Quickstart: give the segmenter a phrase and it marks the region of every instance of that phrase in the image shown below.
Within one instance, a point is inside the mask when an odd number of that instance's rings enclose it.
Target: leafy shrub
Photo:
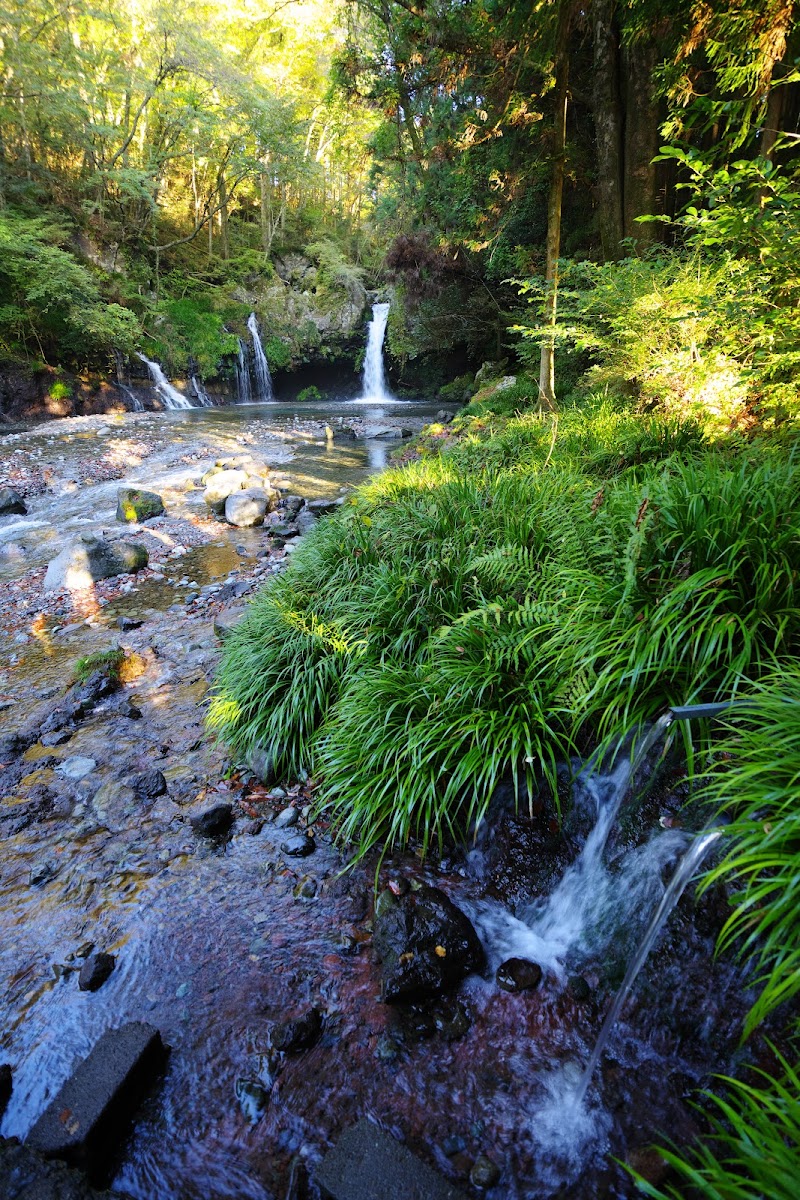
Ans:
[[[263,347],[269,364],[272,370],[283,370],[290,366],[292,359],[291,349],[287,346],[281,338],[275,337],[271,337],[264,342]]]
[[[237,338],[226,332],[222,317],[213,310],[211,298],[206,295],[164,301],[156,307],[154,333],[148,340],[148,350],[174,374],[184,374],[189,371],[190,360],[194,360],[201,375],[212,375],[217,373],[224,357],[238,353]]]
[[[312,385],[303,389],[298,394],[296,399],[300,402],[309,402],[311,403],[323,401],[323,394],[317,387]]]

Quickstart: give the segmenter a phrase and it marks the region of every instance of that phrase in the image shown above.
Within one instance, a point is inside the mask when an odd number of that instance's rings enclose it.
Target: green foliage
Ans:
[[[49,389],[49,398],[56,401],[66,400],[70,398],[72,393],[70,385],[62,380],[56,380]]]
[[[317,282],[319,287],[332,292],[342,291],[354,301],[360,301],[363,296],[363,270],[348,262],[341,248],[328,238],[312,243],[306,247],[306,254],[317,264],[318,270]]]
[[[317,403],[323,400],[323,394],[317,387],[312,385],[301,390],[297,396],[297,401],[302,402]]]
[[[688,1158],[672,1150],[659,1149],[659,1153],[680,1176],[680,1185],[661,1189],[642,1179],[637,1179],[639,1192],[656,1200],[683,1200],[689,1195],[715,1200],[753,1200],[756,1196],[775,1200],[793,1200],[797,1193],[797,1151],[800,1144],[800,1072],[777,1054],[781,1075],[776,1080],[762,1071],[753,1072],[754,1082],[720,1078],[725,1094],[707,1096],[713,1106],[709,1139],[693,1148]]]
[[[223,318],[213,310],[213,301],[209,295],[165,301],[157,306],[154,319],[154,332],[148,339],[147,350],[175,375],[187,373],[192,359],[201,375],[209,376],[218,373],[225,356],[236,355],[238,348],[237,338],[225,331]]]
[[[292,358],[291,350],[282,339],[276,337],[272,337],[263,342],[263,348],[269,364],[272,370],[282,370],[287,368],[291,364]]]
[[[94,673],[100,671],[116,684],[120,681],[122,666],[126,657],[124,650],[118,647],[107,651],[96,652],[76,660],[73,670],[76,681],[83,683]]]
[[[139,331],[138,322],[131,312],[115,304],[105,305],[94,277],[65,247],[67,232],[44,217],[29,217],[11,210],[0,211],[0,282],[6,302],[0,309],[0,353],[11,358],[29,355],[36,347],[44,356],[71,357],[83,361],[93,361],[114,347],[126,352],[134,347]]]

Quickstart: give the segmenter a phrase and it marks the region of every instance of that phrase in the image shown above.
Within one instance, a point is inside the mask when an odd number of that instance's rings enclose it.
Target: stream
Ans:
[[[205,703],[221,649],[214,622],[286,562],[286,547],[268,548],[266,528],[234,529],[209,519],[197,481],[206,465],[243,450],[267,462],[284,487],[307,498],[335,498],[384,464],[400,440],[386,429],[420,428],[437,406],[389,401],[318,406],[248,405],[65,420],[0,437],[0,469],[13,470],[15,457],[35,481],[26,516],[0,518],[0,591],[6,619],[0,635],[0,718],[8,731],[53,712],[77,656],[120,644],[137,666],[118,693],[102,699],[63,741],[35,742],[0,775],[0,1059],[13,1067],[13,1091],[0,1134],[23,1139],[50,1098],[104,1031],[137,1019],[156,1025],[172,1052],[164,1080],[145,1104],[113,1181],[113,1190],[138,1200],[276,1200],[319,1195],[312,1170],[343,1130],[364,1115],[382,1124],[465,1192],[494,1199],[630,1197],[634,1185],[613,1155],[656,1179],[663,1165],[648,1147],[660,1130],[681,1143],[699,1130],[691,1099],[715,1071],[731,1071],[747,999],[739,971],[712,952],[726,910],[724,896],[684,894],[644,967],[583,1103],[566,1112],[558,1080],[579,1078],[632,955],[688,842],[676,821],[683,795],[666,767],[643,805],[627,804],[619,770],[575,771],[573,819],[559,835],[545,809],[517,810],[502,788],[474,845],[422,866],[412,853],[386,858],[380,877],[434,883],[474,919],[490,967],[435,1003],[395,1007],[379,1001],[379,974],[371,948],[374,862],[343,875],[344,860],[318,826],[314,854],[297,860],[280,851],[286,833],[273,818],[291,804],[305,825],[312,781],[265,788],[230,764],[204,733]],[[168,514],[150,523],[151,565],[141,576],[103,582],[87,612],[41,595],[44,567],[69,537],[113,528],[117,489],[124,480],[161,492]],[[320,1041],[298,1055],[278,1055],[270,1045],[274,1024],[313,1005],[325,1015]],[[512,953],[536,958],[545,970],[538,989],[512,994],[497,987],[493,970]],[[186,820],[190,808],[214,798],[231,802],[236,820],[227,838],[198,838]],[[115,955],[116,968],[98,992],[79,991],[76,971],[92,948]],[[487,1191],[469,1184],[470,1171],[482,1155],[495,1163],[499,1178]],[[130,780],[157,767],[168,789],[154,798],[139,795]],[[142,622],[120,634],[120,616]]]

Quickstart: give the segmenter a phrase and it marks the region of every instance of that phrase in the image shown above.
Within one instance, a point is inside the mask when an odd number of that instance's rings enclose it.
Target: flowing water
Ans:
[[[137,356],[147,367],[152,379],[155,390],[163,402],[165,407],[170,410],[189,409],[193,407],[189,399],[168,381],[160,364],[147,358],[142,354],[137,352]]]
[[[262,344],[256,315],[253,311],[248,319],[247,327],[252,336],[254,355],[254,366],[256,381],[255,394],[254,398],[256,402],[271,402],[274,398],[272,379],[267,358]]]
[[[390,303],[376,303],[373,308],[373,317],[368,328],[368,338],[364,361],[363,378],[363,396],[366,401],[381,402],[392,398],[386,387],[383,354],[383,346],[390,307]]]
[[[239,338],[238,343],[237,372],[237,402],[241,404],[249,404],[252,400],[252,391],[247,353],[247,349],[243,339]]]

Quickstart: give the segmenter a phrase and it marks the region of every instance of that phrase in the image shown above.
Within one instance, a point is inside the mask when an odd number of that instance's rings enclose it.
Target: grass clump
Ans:
[[[106,651],[97,652],[78,658],[73,666],[73,674],[77,683],[85,683],[92,674],[99,671],[116,684],[120,682],[124,663],[126,657],[125,652],[120,646]]]

